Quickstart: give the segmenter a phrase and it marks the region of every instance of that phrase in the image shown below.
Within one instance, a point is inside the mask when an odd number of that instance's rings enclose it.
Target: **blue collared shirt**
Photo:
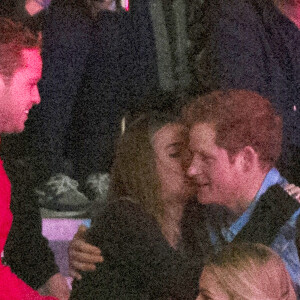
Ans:
[[[238,219],[231,223],[223,216],[227,215],[223,213],[221,208],[218,209],[214,208],[215,213],[218,214],[218,218],[213,218],[215,222],[210,222],[211,218],[207,220],[207,225],[209,230],[211,242],[214,246],[216,252],[220,250],[227,243],[232,242],[235,237],[246,224],[249,220],[261,196],[273,185],[278,184],[283,187],[288,183],[286,179],[281,176],[277,169],[272,168],[266,176],[262,184],[253,201],[247,209]],[[272,249],[278,253],[284,262],[290,274],[292,279],[296,286],[299,296],[300,288],[300,264],[295,241],[296,235],[296,222],[300,212],[299,208],[292,216],[284,226],[280,229],[279,233],[271,246]],[[216,224],[215,220],[221,220]]]

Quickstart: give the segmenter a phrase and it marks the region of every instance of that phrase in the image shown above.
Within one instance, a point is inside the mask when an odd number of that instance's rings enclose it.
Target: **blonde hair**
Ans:
[[[286,269],[284,264],[279,255],[269,248],[261,244],[243,243],[240,244],[232,243],[219,253],[213,257],[205,267],[206,271],[210,273],[217,282],[220,287],[233,299],[248,300],[257,300],[261,299],[268,300],[297,300],[291,279]]]

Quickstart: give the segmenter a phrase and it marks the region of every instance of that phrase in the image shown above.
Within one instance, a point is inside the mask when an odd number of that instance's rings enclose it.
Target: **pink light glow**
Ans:
[[[62,219],[56,218],[58,219],[43,219],[42,222],[42,233],[48,240],[53,241],[71,241],[78,229],[79,225],[80,225],[87,219]]]
[[[127,11],[129,11],[129,0],[122,0],[121,3],[122,7]]]

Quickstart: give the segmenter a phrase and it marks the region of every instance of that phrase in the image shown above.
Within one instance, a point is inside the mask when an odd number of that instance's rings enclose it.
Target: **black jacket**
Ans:
[[[141,299],[168,299],[169,295],[176,299],[195,299],[198,293],[198,282],[202,268],[198,263],[193,264],[185,259],[170,246],[163,236],[157,222],[137,205],[127,200],[121,200],[109,204],[92,226],[88,236],[88,241],[101,248],[104,259],[103,263],[98,264],[95,272],[85,272],[81,281],[74,281],[71,299],[89,299],[94,300],[102,299],[109,300],[122,299],[126,300]]]

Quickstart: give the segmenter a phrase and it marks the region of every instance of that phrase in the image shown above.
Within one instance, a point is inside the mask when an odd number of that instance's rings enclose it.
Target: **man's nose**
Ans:
[[[187,176],[192,178],[196,176],[202,175],[206,167],[206,165],[203,161],[198,155],[194,155],[191,159],[188,167],[186,170],[186,172]]]
[[[187,167],[187,171],[186,172],[187,176],[192,178],[192,177],[196,176],[199,172],[199,167],[197,162],[195,158],[196,157],[194,157],[190,159],[189,164]]]

